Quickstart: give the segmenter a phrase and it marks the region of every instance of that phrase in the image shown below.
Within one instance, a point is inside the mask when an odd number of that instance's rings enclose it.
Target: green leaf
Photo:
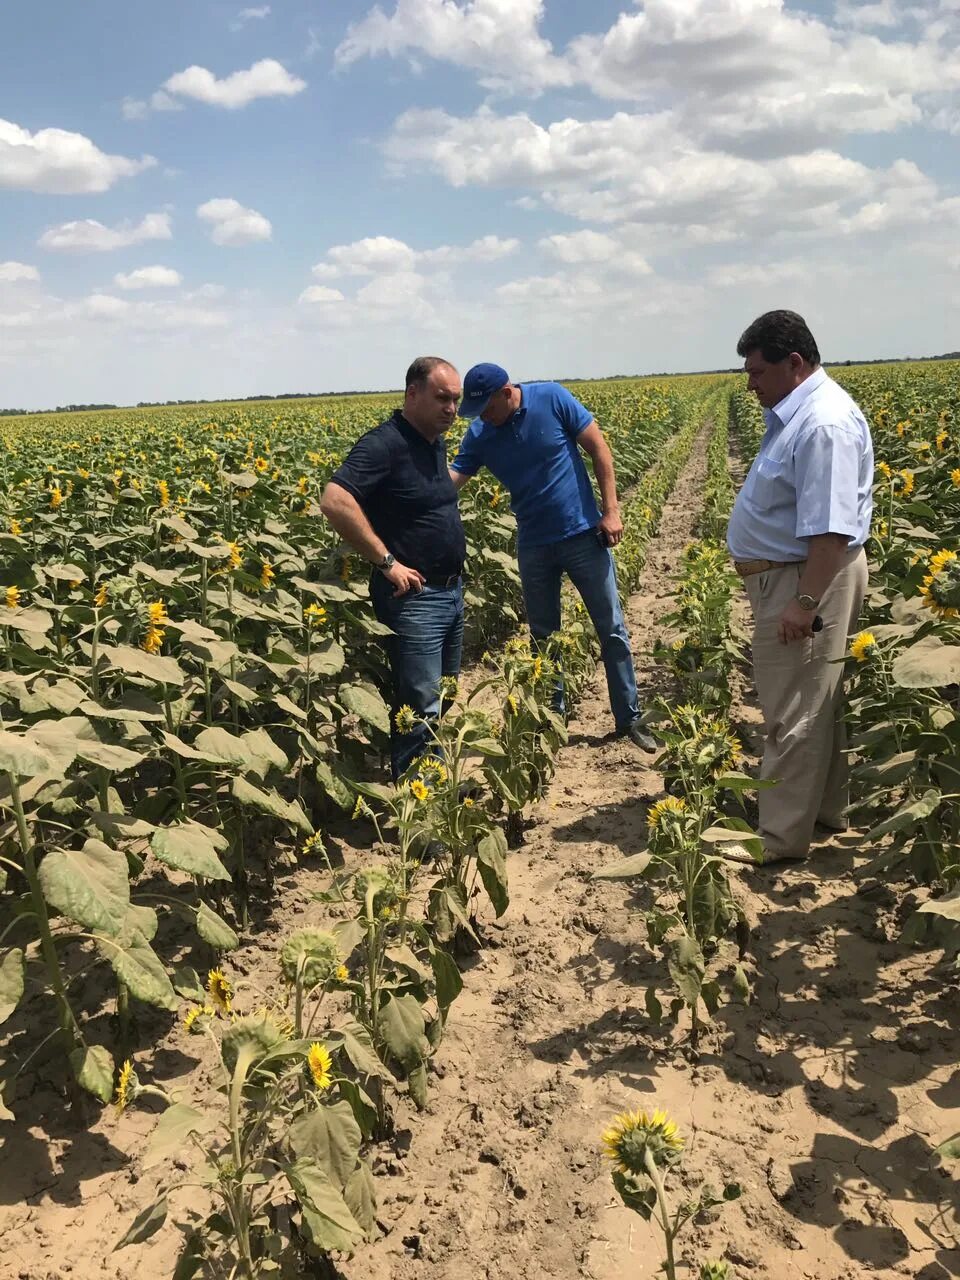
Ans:
[[[224,866],[205,834],[209,829],[191,821],[156,830],[151,839],[150,847],[157,858],[166,865],[193,875],[213,880],[231,881],[231,875]]]
[[[865,843],[870,843],[889,833],[906,830],[916,825],[936,811],[941,801],[941,795],[939,791],[931,789],[926,791],[920,799],[903,805],[893,814],[870,830],[864,838]]]
[[[113,1094],[114,1066],[112,1056],[104,1046],[97,1045],[74,1049],[70,1056],[71,1066],[78,1083],[89,1092],[105,1103],[109,1102]]]
[[[389,996],[377,1014],[377,1031],[391,1055],[409,1072],[428,1056],[430,1048],[425,1032],[425,1019],[423,1009],[414,996],[409,995]]]
[[[114,1247],[114,1252],[129,1245],[142,1243],[155,1234],[163,1225],[166,1219],[167,1211],[167,1200],[165,1195],[160,1197],[157,1201],[143,1209],[136,1217],[127,1231]]]
[[[313,828],[302,809],[297,802],[287,802],[273,789],[266,791],[256,787],[245,778],[237,776],[232,779],[232,794],[239,803],[253,807],[278,819],[309,835],[313,834]]]
[[[358,1023],[352,1023],[341,1029],[336,1033],[342,1037],[343,1049],[352,1065],[361,1075],[375,1078],[390,1079],[389,1073],[375,1051],[368,1031]]]
[[[257,771],[264,778],[272,767],[284,773],[290,765],[286,755],[276,744],[264,728],[258,728],[245,732],[242,736],[242,742],[252,753],[260,765]]]
[[[23,994],[25,968],[23,951],[19,948],[13,948],[5,953],[0,964],[0,1023],[6,1021],[16,1008]]]
[[[37,608],[20,609],[0,611],[0,626],[7,626],[20,631],[32,634],[44,634],[53,627],[53,618],[50,613],[43,609]]]
[[[148,1169],[178,1153],[192,1133],[204,1134],[215,1128],[216,1122],[213,1117],[183,1103],[174,1103],[169,1106],[161,1116],[150,1138],[141,1163],[143,1169]]]
[[[509,904],[508,881],[505,857],[507,849],[506,837],[498,826],[480,840],[477,847],[477,858],[479,874],[493,906],[497,917],[503,916]]]
[[[80,851],[54,850],[47,854],[40,865],[39,876],[46,900],[69,919],[90,929],[116,934],[123,928],[130,902],[127,864],[124,854],[95,839],[88,839]]]
[[[960,683],[960,645],[945,645],[937,636],[926,636],[898,655],[891,664],[891,674],[895,682],[903,687],[912,689],[941,687]]]
[[[932,914],[951,921],[960,922],[960,888],[954,888],[939,898],[928,900],[917,908],[917,913]]]
[[[644,874],[651,863],[653,855],[645,851],[628,857],[594,872],[592,878],[603,880],[625,880]]]
[[[303,1219],[313,1243],[320,1249],[350,1251],[364,1235],[364,1230],[352,1215],[342,1194],[325,1171],[311,1161],[298,1162],[287,1167],[284,1171],[301,1204]]]
[[[144,677],[153,682],[182,688],[186,682],[186,676],[174,658],[153,654],[125,645],[114,646],[100,645],[100,655],[111,665],[127,674]]]
[[[463,980],[457,965],[448,952],[439,947],[432,947],[430,954],[430,959],[433,970],[437,1003],[442,1017],[446,1016],[448,1009],[463,989]]]
[[[298,1159],[308,1158],[329,1174],[340,1188],[344,1187],[357,1165],[362,1138],[361,1131],[348,1101],[342,1100],[302,1115],[289,1126],[287,1134],[291,1148]]]
[[[693,1009],[701,994],[705,970],[704,960],[700,947],[694,938],[684,935],[669,944],[668,955],[668,967],[674,981],[686,1004]]]
[[[184,998],[202,1004],[207,1002],[208,996],[197,972],[192,966],[184,965],[176,965],[172,973],[172,984],[176,992]]]
[[[389,711],[379,692],[367,683],[358,685],[341,685],[338,691],[338,699],[348,711],[358,716],[360,720],[372,726],[388,736],[390,732]]]
[[[32,777],[42,775],[63,776],[63,771],[57,768],[54,760],[42,747],[31,741],[27,735],[17,735],[5,730],[0,730],[0,772],[9,774],[15,777]]]
[[[953,1160],[960,1159],[960,1134],[955,1134],[950,1138],[941,1143],[935,1148],[935,1152],[943,1158]]]
[[[236,949],[240,944],[239,937],[229,925],[214,911],[205,902],[201,902],[197,910],[197,929],[201,938],[219,951],[230,951]]]
[[[130,815],[99,811],[94,811],[90,816],[95,825],[112,839],[133,839],[149,837],[156,829],[155,825],[142,819]]]
[[[133,751],[120,745],[105,743],[96,739],[76,738],[76,755],[81,759],[112,772],[120,772],[133,767],[147,758],[144,753]]]
[[[162,963],[143,934],[132,926],[117,938],[98,938],[98,944],[120,980],[126,985],[132,995],[145,1003],[171,1011],[178,1009],[178,1002],[168,975]]]
[[[251,768],[255,762],[254,752],[238,737],[221,727],[209,727],[202,730],[195,739],[195,748],[209,758],[245,771]]]
[[[360,1161],[348,1180],[344,1190],[344,1199],[354,1218],[364,1230],[365,1238],[369,1240],[372,1236],[376,1225],[376,1190],[374,1180],[369,1167],[364,1161]]]
[[[330,638],[312,646],[310,656],[311,674],[316,677],[329,677],[339,674],[347,663],[344,651],[340,644]]]
[[[751,997],[751,990],[749,981],[742,965],[737,964],[735,968],[731,984],[731,988],[735,999],[739,1002],[745,1004],[749,1004]]]
[[[426,1065],[423,1061],[409,1071],[407,1078],[408,1092],[419,1112],[425,1110],[427,1104],[428,1090],[428,1082]]]
[[[343,810],[348,810],[352,809],[354,802],[353,794],[338,774],[335,773],[328,762],[324,760],[316,762],[315,770],[316,778],[326,795]]]

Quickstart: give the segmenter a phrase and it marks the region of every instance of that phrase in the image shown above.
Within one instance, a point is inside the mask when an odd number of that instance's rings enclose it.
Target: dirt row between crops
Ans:
[[[486,929],[487,947],[470,965],[434,1065],[428,1110],[420,1116],[400,1102],[397,1135],[374,1155],[382,1237],[339,1265],[344,1280],[623,1279],[655,1276],[662,1252],[650,1229],[615,1199],[599,1136],[611,1115],[628,1108],[667,1107],[687,1136],[686,1187],[738,1180],[744,1197],[683,1237],[698,1258],[726,1256],[736,1276],[838,1280],[865,1275],[935,1280],[960,1272],[952,1182],[930,1163],[930,1147],[960,1127],[960,1076],[946,990],[926,954],[907,952],[898,942],[903,888],[858,892],[856,839],[826,845],[801,869],[737,872],[738,888],[754,926],[749,964],[755,1001],[722,1010],[697,1062],[687,1058],[676,1030],[651,1028],[644,1012],[643,990],[664,974],[645,946],[642,910],[648,890],[590,879],[596,868],[642,848],[647,805],[662,795],[661,778],[637,747],[608,737],[612,725],[601,678],[580,704],[552,786],[522,849],[510,855],[510,909]],[[113,1240],[156,1190],[156,1170],[141,1175],[137,1161],[156,1116],[142,1106],[117,1117],[107,1108],[85,1134],[68,1127],[57,1091],[41,1079],[24,1112],[25,1125],[0,1162],[0,1277],[21,1280],[170,1280],[180,1237],[170,1224],[145,1246],[111,1255]],[[699,448],[666,507],[640,589],[627,606],[643,697],[665,690],[648,652],[701,501],[705,466]],[[256,987],[276,988],[276,951],[289,929],[324,921],[324,908],[308,897],[329,879],[320,869],[300,868],[285,880],[254,936],[229,962],[254,1005]],[[161,1080],[182,1099],[216,1106],[214,1064],[204,1042],[160,1023],[155,1049],[148,1018],[136,1061],[143,1077]],[[342,849],[348,868],[370,854],[352,847],[345,824]],[[747,729],[756,732],[758,717],[746,698],[740,709]],[[175,1211],[190,1201],[186,1191],[172,1198]]]

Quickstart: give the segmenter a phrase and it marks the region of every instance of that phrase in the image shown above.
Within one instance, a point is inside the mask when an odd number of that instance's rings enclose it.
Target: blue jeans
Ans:
[[[457,676],[460,670],[464,623],[462,585],[445,588],[424,586],[420,592],[411,591],[401,597],[393,597],[393,586],[377,572],[371,579],[371,597],[376,617],[395,633],[384,640],[391,666],[393,689],[391,712],[391,769],[395,782],[415,759],[429,751],[431,736],[428,724],[419,721],[411,733],[398,733],[394,716],[400,707],[407,705],[420,717],[437,718],[440,708],[439,685],[442,676]]]
[[[600,545],[595,530],[589,530],[558,542],[519,550],[518,558],[527,618],[534,643],[542,641],[561,628],[561,578],[566,571],[580,595],[598,635],[607,682],[610,703],[617,731],[625,731],[639,714],[636,680],[629,638],[618,593],[613,557],[609,549]],[[564,712],[562,682],[554,705],[559,712]]]

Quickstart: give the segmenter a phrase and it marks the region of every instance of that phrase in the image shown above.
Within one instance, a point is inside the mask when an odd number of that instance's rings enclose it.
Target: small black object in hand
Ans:
[[[811,625],[811,629],[813,633],[820,633],[823,629],[823,620],[820,615],[816,615]]]

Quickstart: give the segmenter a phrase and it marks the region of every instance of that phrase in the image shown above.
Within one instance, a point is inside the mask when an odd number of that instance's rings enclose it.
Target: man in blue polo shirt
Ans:
[[[393,633],[386,642],[392,670],[391,763],[395,782],[428,747],[431,734],[425,720],[439,714],[439,686],[442,677],[459,675],[464,621],[461,575],[465,557],[465,536],[459,513],[456,489],[450,480],[444,436],[456,418],[462,386],[456,368],[438,357],[420,357],[408,368],[403,409],[359,439],[327,485],[321,499],[321,512],[342,538],[373,566],[370,591],[375,614]],[[410,731],[397,723],[397,711],[407,705],[420,718]]]
[[[483,362],[466,373],[460,415],[472,421],[449,472],[458,490],[485,465],[509,492],[518,527],[518,559],[528,623],[534,642],[542,641],[561,628],[561,578],[566,571],[580,595],[598,634],[616,730],[647,751],[656,751],[656,743],[641,725],[631,648],[618,593],[611,547],[618,545],[623,533],[611,452],[591,413],[563,386],[555,382],[512,384],[503,367]],[[592,459],[604,512],[599,511],[580,449]],[[557,709],[563,712],[562,685],[558,692]]]

